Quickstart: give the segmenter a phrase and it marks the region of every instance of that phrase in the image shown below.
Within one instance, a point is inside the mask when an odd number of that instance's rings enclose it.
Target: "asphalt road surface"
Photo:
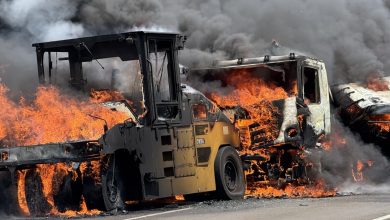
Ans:
[[[342,196],[314,199],[310,198],[300,199],[256,199],[252,198],[241,201],[208,201],[190,204],[186,203],[171,204],[160,207],[144,209],[129,211],[128,213],[114,216],[102,216],[86,219],[117,220],[153,219],[202,220],[210,219],[221,220],[236,220],[243,219],[247,220],[254,219],[298,219],[303,220],[308,219],[312,220],[329,219],[378,220],[390,219],[390,194],[383,195],[362,195]]]
[[[304,220],[308,219],[313,220],[329,219],[336,220],[340,219],[367,220],[381,220],[390,219],[390,194],[353,195],[314,199],[312,198],[287,199],[259,199],[251,198],[239,201],[208,201],[193,203],[187,202],[142,204],[137,206],[131,207],[128,212],[115,215],[104,214],[100,216],[89,217],[81,219],[96,220],[128,220],[145,219],[204,220],[212,219],[219,220],[238,220],[242,219],[246,220],[257,219],[295,219]]]

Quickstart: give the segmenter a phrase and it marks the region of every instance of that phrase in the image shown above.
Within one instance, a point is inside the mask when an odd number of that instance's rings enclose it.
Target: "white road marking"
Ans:
[[[133,220],[145,218],[150,217],[161,215],[173,213],[178,212],[184,211],[192,209],[191,207],[187,208],[186,208],[174,210],[162,212],[151,214],[140,216],[124,219],[125,220]]]
[[[390,219],[390,215],[386,215],[386,216],[379,217],[372,220],[386,220]]]

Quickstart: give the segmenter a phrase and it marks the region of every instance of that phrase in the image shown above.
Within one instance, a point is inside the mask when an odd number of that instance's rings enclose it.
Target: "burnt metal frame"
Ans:
[[[3,155],[0,159],[0,170],[6,170],[12,167],[17,167],[21,168],[24,167],[33,166],[36,164],[46,163],[69,162],[80,162],[94,159],[99,158],[102,147],[95,139],[90,141],[85,141],[62,143],[58,143],[46,144],[31,146],[24,146],[12,147],[4,149],[0,151],[0,155]]]
[[[70,67],[71,85],[79,89],[83,89],[85,82],[82,69],[82,63],[92,61],[96,59],[115,57],[119,57],[123,60],[134,60],[138,59],[140,61],[141,73],[143,76],[143,89],[145,105],[147,113],[143,121],[145,125],[167,126],[167,124],[180,124],[180,116],[178,120],[162,121],[158,121],[157,110],[157,105],[177,106],[179,115],[181,116],[181,100],[179,66],[177,62],[178,50],[183,49],[186,37],[175,33],[158,33],[138,31],[136,32],[128,32],[124,33],[80,38],[50,42],[36,43],[32,45],[36,50],[37,61],[39,82],[42,84],[46,83],[44,65],[44,52],[67,52],[70,56],[64,60],[69,60]],[[153,76],[148,65],[148,46],[149,39],[162,40],[167,40],[172,42],[170,46],[172,57],[169,57],[171,69],[168,71],[170,80],[172,80],[172,91],[176,99],[170,102],[155,103],[153,87]],[[51,76],[51,58],[49,55],[49,83]],[[93,55],[92,57],[90,51]]]
[[[80,43],[86,43],[94,53],[94,58],[104,58],[120,56],[122,60],[138,59],[140,61],[141,71],[143,75],[143,87],[145,100],[145,104],[148,108],[148,114],[146,114],[144,121],[146,125],[154,126],[153,121],[157,116],[155,111],[156,105],[153,98],[152,73],[149,71],[146,60],[147,56],[147,40],[149,37],[154,38],[162,37],[172,41],[171,49],[173,52],[171,77],[175,78],[175,87],[177,91],[181,91],[179,86],[179,69],[177,61],[177,50],[184,48],[185,37],[177,34],[166,33],[127,32],[129,33],[82,38],[60,41],[32,44],[36,47],[38,67],[38,74],[40,83],[46,83],[43,62],[44,52],[68,52],[79,48]],[[27,146],[11,147],[4,150],[0,151],[0,171],[5,170],[13,170],[17,168],[32,166],[39,163],[47,163],[84,161],[99,158],[104,154],[104,146],[96,140],[87,140],[87,141],[46,144],[31,146]],[[132,51],[126,51],[119,47],[119,55],[112,49],[117,47],[119,42],[128,42],[134,45],[135,53],[131,54]],[[93,44],[103,43],[114,44],[113,48],[109,48],[108,52],[104,50],[104,45],[100,45],[99,49],[94,48]],[[82,59],[83,51],[79,51],[77,62],[83,62],[92,61],[91,56],[87,59]],[[182,93],[178,92],[177,97],[178,108],[181,106]],[[169,121],[157,126],[171,126]],[[185,116],[180,122],[184,123],[188,123]]]

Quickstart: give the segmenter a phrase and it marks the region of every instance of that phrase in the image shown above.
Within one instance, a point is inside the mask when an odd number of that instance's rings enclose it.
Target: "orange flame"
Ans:
[[[101,165],[100,161],[96,160],[95,160],[88,162],[84,162],[80,164],[80,170],[82,175],[92,177],[95,183],[99,183],[101,180],[101,175],[100,171],[101,169]],[[89,165],[91,166],[88,166]]]
[[[97,139],[102,135],[104,122],[91,118],[89,115],[97,116],[106,120],[110,127],[127,119],[127,115],[121,112],[115,112],[96,103],[96,99],[82,100],[82,101],[68,95],[60,93],[59,89],[51,86],[47,87],[39,87],[36,94],[36,98],[31,103],[27,103],[23,97],[18,104],[11,101],[6,95],[8,90],[4,85],[0,85],[0,104],[2,107],[0,110],[0,138],[3,146],[12,146],[31,145],[43,143],[62,142],[66,141],[92,139]]]
[[[18,104],[10,100],[7,96],[8,89],[4,85],[0,84],[0,121],[0,144],[5,147],[10,146],[17,146],[90,139],[97,139],[102,135],[104,122],[92,118],[89,115],[97,116],[106,120],[109,126],[122,122],[128,118],[127,114],[117,111],[113,111],[98,104],[98,102],[105,101],[121,100],[124,98],[119,93],[110,91],[94,91],[89,99],[80,99],[61,93],[60,90],[52,86],[46,87],[38,87],[36,97],[32,102],[28,102],[22,97]],[[71,166],[60,163],[55,164],[43,164],[37,165],[36,170],[42,181],[42,192],[45,199],[51,207],[50,214],[64,216],[87,215],[97,214],[101,211],[95,210],[88,210],[83,197],[81,202],[79,210],[68,210],[62,214],[56,207],[54,201],[53,196],[59,189],[64,177],[71,174],[75,181],[78,177],[77,172],[73,170]],[[17,184],[18,190],[18,201],[22,214],[28,216],[30,212],[27,205],[25,188],[25,184],[26,171],[19,171]],[[92,171],[91,175],[98,181],[100,177],[100,166],[99,161],[91,162]],[[80,169],[84,176],[83,169],[85,167],[82,163]]]
[[[283,188],[277,188],[270,186],[266,186],[261,183],[253,184],[249,187],[247,187],[246,194],[252,196],[268,198],[273,198],[292,197],[290,198],[299,197],[310,197],[314,198],[336,196],[336,189],[327,189],[325,185],[324,181],[320,180],[313,185],[307,186],[296,186],[288,184]]]
[[[371,167],[374,163],[374,161],[370,160],[366,161],[366,163],[365,163],[359,159],[356,163],[355,167],[352,168],[352,176],[355,182],[360,182],[364,180],[365,179],[364,176],[363,172],[366,168]]]
[[[90,93],[91,98],[93,102],[97,103],[101,103],[109,101],[120,101],[124,100],[128,101],[123,95],[123,94],[118,91],[108,90],[96,90],[92,89]]]
[[[282,88],[277,86],[271,82],[267,82],[244,69],[240,69],[229,72],[223,82],[234,89],[227,94],[223,95],[215,92],[206,95],[219,106],[223,108],[236,106],[240,106],[248,111],[251,117],[251,119],[237,121],[236,125],[240,130],[244,130],[242,137],[243,146],[250,146],[250,141],[248,125],[257,122],[260,126],[256,129],[261,129],[265,132],[262,138],[269,141],[275,139],[278,134],[278,129],[276,126],[276,120],[277,108],[273,106],[271,102],[275,100],[284,99],[288,97],[289,93]],[[290,93],[294,94],[297,89],[295,88]]]
[[[175,195],[175,200],[180,201],[184,201],[185,199],[183,195]]]
[[[50,211],[46,214],[62,216],[73,217],[79,215],[95,215],[101,213],[101,211],[93,209],[94,210],[88,210],[83,196],[81,199],[79,210],[67,210],[64,212],[60,212],[56,207],[54,200],[54,195],[60,190],[60,186],[63,180],[63,178],[71,173],[73,181],[76,181],[77,177],[77,172],[73,170],[71,166],[63,163],[57,163],[55,164],[41,164],[37,165],[36,171],[39,175],[41,180],[42,186],[42,192],[45,199],[48,203],[50,207]],[[26,171],[18,171],[18,201],[20,209],[23,215],[26,216],[30,215],[30,211],[27,205],[25,186],[25,181]]]
[[[379,131],[380,132],[385,133],[389,133],[390,131],[390,114],[385,114],[381,115],[370,115],[368,119],[377,123],[373,123],[373,124]]]
[[[235,125],[240,131],[240,136],[243,147],[240,152],[242,154],[256,154],[262,156],[267,160],[265,163],[270,160],[272,154],[278,154],[277,148],[263,148],[256,150],[248,148],[254,144],[251,143],[249,125],[256,123],[260,125],[257,129],[262,131],[265,135],[260,138],[269,141],[274,140],[279,134],[279,129],[277,125],[277,121],[279,116],[278,109],[271,103],[276,100],[285,99],[291,96],[296,96],[298,92],[297,81],[292,81],[291,86],[291,91],[288,91],[284,88],[258,77],[244,69],[229,71],[221,81],[232,89],[232,91],[222,94],[215,92],[206,95],[219,106],[225,108],[239,106],[248,111],[250,118],[238,119]],[[314,185],[306,186],[295,186],[289,183],[282,188],[270,186],[277,180],[269,180],[265,171],[261,168],[250,169],[246,171],[247,181],[247,187],[246,194],[250,196],[273,197],[312,197],[335,196],[335,189],[326,189],[324,181],[317,181]],[[294,156],[303,158],[305,156],[297,151],[291,152]],[[286,171],[288,167],[283,168],[280,163],[275,165]],[[292,136],[299,131],[296,130],[290,130]],[[258,180],[260,175],[264,180]],[[262,166],[252,165],[257,168]],[[303,120],[301,117],[297,120]]]
[[[335,148],[341,148],[345,146],[346,146],[347,142],[345,138],[342,135],[342,133],[337,131],[338,130],[337,128],[333,128],[335,131],[332,132],[329,139],[327,139],[321,142],[322,149],[326,150],[324,151],[329,151]]]
[[[376,91],[387,91],[389,90],[389,86],[388,82],[384,80],[377,74],[372,74],[368,76],[367,81],[367,88]]]
[[[17,176],[18,179],[17,184],[17,196],[20,209],[22,215],[26,216],[30,215],[29,209],[27,205],[27,202],[25,194],[25,181],[26,171],[24,170],[20,171],[18,171]]]

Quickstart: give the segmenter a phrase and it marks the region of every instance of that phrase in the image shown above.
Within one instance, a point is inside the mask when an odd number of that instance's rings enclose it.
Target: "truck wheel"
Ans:
[[[51,209],[51,205],[47,202],[44,196],[42,189],[42,181],[38,172],[37,173],[35,169],[31,169],[27,171],[25,178],[25,196],[30,215],[33,216],[43,216],[49,213]]]
[[[235,200],[243,198],[245,191],[245,182],[242,164],[242,162],[238,154],[235,149],[229,146],[219,149],[216,157],[214,166],[215,170],[215,176],[217,192],[218,197],[222,199]]]
[[[83,193],[82,193],[86,203],[88,209],[93,209],[104,210],[105,206],[102,194],[102,190],[101,177],[99,180],[95,179],[92,175],[92,167],[90,163],[89,164],[88,162],[86,171],[82,181],[83,183]]]
[[[123,185],[121,182],[121,176],[118,164],[116,160],[116,156],[113,155],[108,158],[108,164],[106,168],[102,169],[102,189],[103,199],[106,211],[115,212],[122,210],[124,210],[125,206],[122,190],[123,190]]]
[[[80,206],[81,199],[82,193],[82,189],[81,174],[79,170],[77,173],[70,172],[65,176],[60,172],[56,171],[56,173],[53,177],[53,182],[57,181],[59,185],[58,191],[53,192],[53,197],[54,203],[56,207],[60,212],[64,212],[68,210],[78,210]]]
[[[10,171],[0,171],[0,198],[2,198],[0,202],[0,212],[4,213],[7,215],[20,215],[19,209],[17,188],[17,178],[13,177]]]

